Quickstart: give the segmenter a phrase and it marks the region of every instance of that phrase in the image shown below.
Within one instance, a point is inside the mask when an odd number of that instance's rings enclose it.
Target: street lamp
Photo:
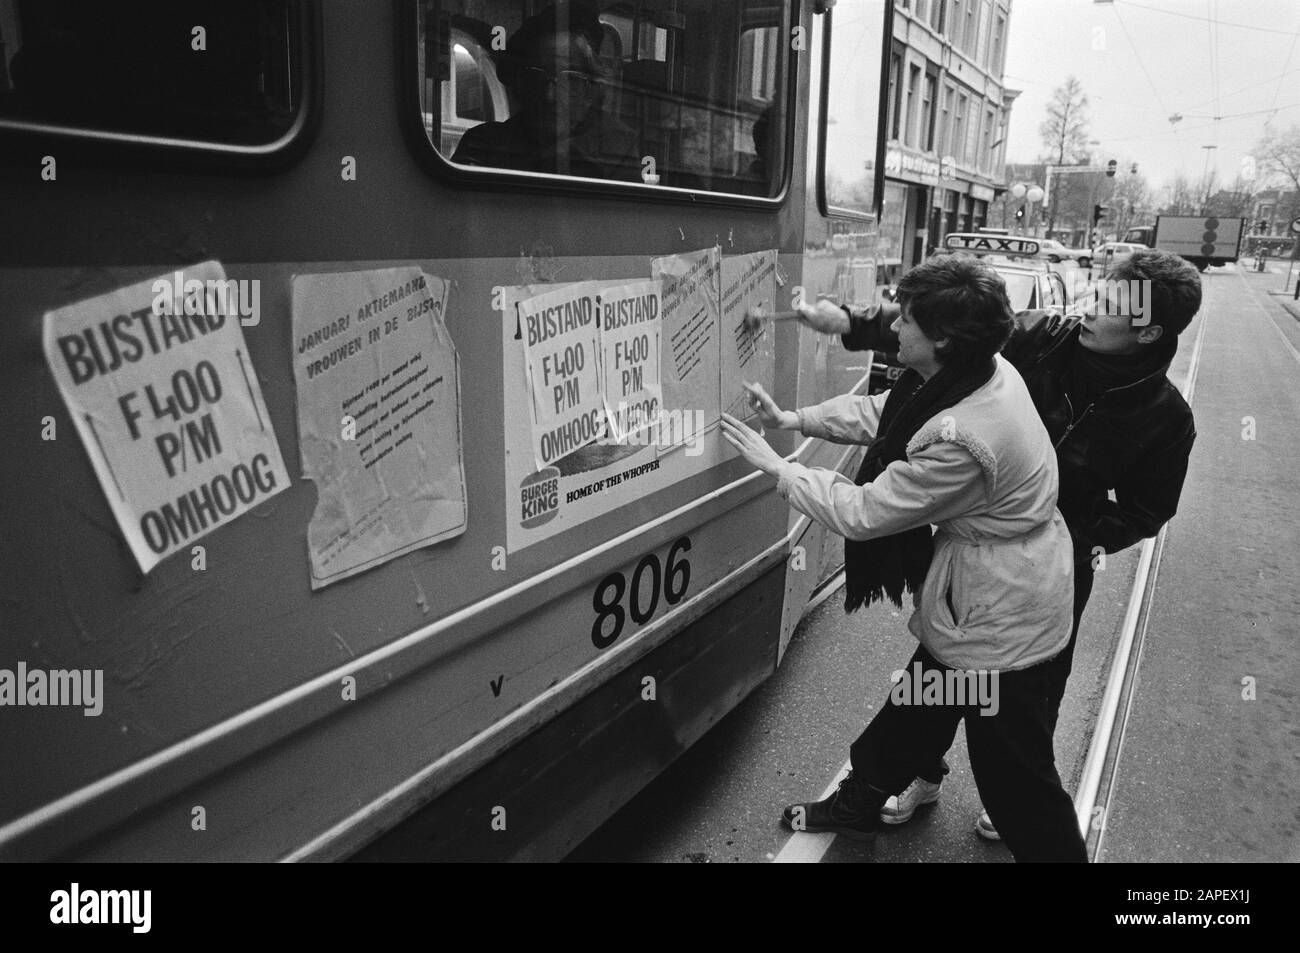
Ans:
[[[1033,219],[1033,211],[1042,201],[1045,195],[1044,189],[1036,185],[1031,185],[1026,191],[1025,196],[1031,209],[1030,218]],[[1036,236],[1037,232],[1037,224],[1033,223],[1031,234]]]
[[[1208,210],[1210,182],[1208,173],[1211,151],[1217,149],[1217,145],[1203,145],[1202,147],[1206,152],[1205,168],[1203,173],[1203,177],[1205,184],[1205,196],[1202,208],[1202,215],[1207,214]]]

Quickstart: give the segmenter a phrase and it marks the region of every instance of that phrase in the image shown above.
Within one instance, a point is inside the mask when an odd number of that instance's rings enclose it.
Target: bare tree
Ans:
[[[1253,186],[1239,174],[1227,189],[1221,189],[1211,196],[1207,203],[1206,214],[1234,217],[1246,217],[1250,215],[1253,204]]]
[[[1161,214],[1182,215],[1191,215],[1197,213],[1201,205],[1200,196],[1196,188],[1192,184],[1186,173],[1180,171],[1173,178],[1167,187],[1168,193],[1168,200],[1159,210]]]
[[[1146,224],[1151,212],[1152,198],[1150,187],[1144,175],[1140,173],[1123,172],[1116,178],[1109,204],[1116,233],[1121,236],[1132,226]],[[1131,161],[1127,160],[1121,163],[1121,168],[1131,168]]]
[[[1087,115],[1088,99],[1076,77],[1070,75],[1061,86],[1056,88],[1048,105],[1046,118],[1040,126],[1040,134],[1044,147],[1043,160],[1060,166],[1087,158],[1089,130]],[[1054,176],[1048,226],[1049,234],[1054,226],[1057,209],[1056,198],[1060,176]]]
[[[1300,191],[1300,125],[1295,124],[1283,131],[1267,129],[1257,146],[1255,152],[1255,158],[1265,176],[1278,184],[1285,182],[1290,188]]]

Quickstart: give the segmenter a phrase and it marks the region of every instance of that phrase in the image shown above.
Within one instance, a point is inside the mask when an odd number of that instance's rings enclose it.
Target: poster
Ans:
[[[367,271],[298,275],[293,280],[293,357],[303,473],[316,484],[319,499],[307,532],[312,589],[318,589],[412,551],[463,534],[468,521],[463,463],[458,357],[444,322],[449,290],[446,282],[411,266]]]
[[[646,280],[602,289],[599,294],[602,383],[609,437],[619,443],[653,434],[658,421],[662,398],[660,379],[661,317],[661,281]]]
[[[567,284],[516,304],[525,354],[529,417],[532,425],[534,457],[540,470],[600,438],[604,432],[605,404],[601,388],[598,310],[598,281]]]
[[[721,410],[720,385],[721,329],[721,253],[718,247],[652,260],[652,276],[663,281],[662,301],[663,349],[662,361],[663,419],[661,445],[668,447],[682,446],[693,430],[706,430],[719,422]]]
[[[146,572],[173,552],[189,551],[194,542],[285,489],[289,480],[242,333],[241,318],[260,297],[254,281],[227,281],[221,264],[209,260],[44,314],[43,341],[45,356],[119,525],[141,569]]]
[[[756,417],[757,413],[743,384],[747,382],[760,384],[769,394],[773,393],[775,372],[775,329],[770,321],[764,321],[753,331],[745,326],[745,315],[752,307],[768,312],[776,311],[777,277],[777,251],[771,250],[744,255],[724,257],[721,268],[722,305],[721,394],[723,411],[744,420]]]
[[[502,350],[503,416],[500,423],[505,455],[505,502],[507,551],[513,553],[615,511],[624,510],[631,521],[655,492],[715,467],[736,454],[714,431],[708,436],[696,427],[684,435],[675,452],[661,455],[656,445],[657,427],[633,433],[621,443],[602,429],[600,437],[545,466],[537,466],[531,420],[522,409],[531,399],[531,386],[527,380],[524,329],[519,304],[556,290],[552,285],[504,287],[501,336]],[[623,301],[623,290],[643,284],[639,281],[625,279],[590,283],[586,293]],[[647,370],[642,379],[648,382],[651,375]]]

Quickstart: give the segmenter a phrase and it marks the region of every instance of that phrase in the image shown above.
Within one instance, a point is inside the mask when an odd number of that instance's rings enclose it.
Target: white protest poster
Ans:
[[[116,518],[143,572],[286,488],[288,478],[240,326],[240,314],[261,297],[254,281],[227,281],[221,263],[209,261],[45,313],[43,325],[44,353]]]
[[[721,369],[722,407],[725,412],[742,419],[754,418],[757,413],[743,386],[744,382],[759,383],[770,395],[773,391],[775,372],[775,332],[770,321],[761,322],[755,330],[746,327],[745,316],[752,307],[767,312],[775,311],[777,288],[776,271],[777,251],[769,250],[745,255],[724,257],[721,266],[723,339]]]
[[[660,297],[661,281],[644,280],[605,288],[598,294],[602,356],[602,384],[609,435],[615,442],[626,442],[630,436],[650,430],[658,421],[662,398],[660,379],[661,302]]]
[[[720,421],[721,286],[721,249],[716,247],[652,260],[652,277],[663,280],[662,301],[663,346],[662,369],[663,406],[661,446],[679,446],[689,437],[692,427],[681,422],[693,421],[694,428],[703,431]]]
[[[520,285],[501,288],[502,415],[499,423],[505,459],[505,501],[507,550],[512,553],[547,541],[589,522],[623,510],[633,522],[650,518],[648,503],[659,490],[719,466],[736,453],[721,440],[708,440],[692,425],[682,446],[661,456],[655,443],[657,427],[632,432],[623,443],[613,440],[603,422],[600,437],[540,469],[536,464],[532,423],[524,408],[532,398],[525,365],[525,331],[519,304],[556,289],[547,285]],[[591,283],[592,294],[626,301],[621,289],[641,284],[632,278]]]
[[[605,409],[600,376],[600,351],[597,296],[601,286],[597,281],[564,285],[516,304],[524,343],[529,414],[533,432],[533,449],[537,469],[545,468],[605,435]]]
[[[318,589],[415,550],[462,534],[467,524],[457,353],[444,322],[449,287],[444,280],[411,266],[367,271],[298,275],[293,278],[293,358],[303,472],[317,486],[318,502],[307,531],[312,589]]]

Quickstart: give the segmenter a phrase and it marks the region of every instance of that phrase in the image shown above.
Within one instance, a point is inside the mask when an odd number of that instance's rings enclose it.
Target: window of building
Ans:
[[[993,35],[993,48],[989,68],[991,72],[1000,77],[1004,71],[1003,54],[1003,48],[1006,26],[1006,17],[999,13],[996,19]]]
[[[881,129],[897,129],[899,74],[902,63],[902,47],[893,46],[888,77],[888,104],[890,125],[879,124],[881,92],[881,50],[884,33],[884,3],[848,2],[841,2],[826,18],[826,42],[817,48],[827,59],[823,71],[827,78],[825,97],[825,142],[821,157],[821,176],[826,207],[873,215],[876,209],[876,162]]]
[[[966,54],[973,58],[976,49],[979,11],[978,0],[965,0],[965,22],[961,47]]]
[[[968,98],[964,93],[958,95],[957,104],[954,114],[952,139],[950,151],[956,160],[964,164],[967,160],[967,139],[965,122],[968,110]]]
[[[955,48],[961,49],[962,45],[965,20],[962,14],[962,6],[963,0],[951,0],[948,19],[950,34],[949,38]]]
[[[946,0],[931,0],[930,17],[929,19],[930,25],[936,34],[942,35],[945,23],[945,9],[947,4]]]
[[[103,140],[158,141],[159,145],[213,148],[234,155],[286,143],[302,124],[306,90],[303,30],[304,11],[294,0],[203,0],[183,4],[158,0],[105,0],[92,4],[61,0],[0,0],[0,128],[22,131],[34,125]],[[204,53],[195,53],[195,24],[203,24]]]
[[[905,131],[904,140],[908,146],[913,147],[917,144],[917,130],[918,124],[917,113],[919,102],[921,68],[916,65],[910,65],[905,113]]]
[[[927,66],[923,89],[920,129],[921,148],[926,151],[931,151],[935,148],[934,137],[934,107],[937,85],[937,74],[931,66]]]
[[[989,69],[988,52],[989,46],[988,39],[991,17],[990,0],[982,0],[980,10],[980,17],[977,23],[977,46],[975,50],[975,58],[982,68]]]
[[[941,114],[938,126],[938,142],[936,147],[941,156],[951,153],[951,127],[953,110],[954,90],[952,86],[944,85]]]
[[[968,106],[968,111],[966,116],[968,129],[965,153],[965,160],[967,165],[972,168],[976,168],[978,163],[979,139],[979,124],[980,114],[978,102],[970,102]]]
[[[742,0],[657,0],[614,4],[588,20],[582,7],[547,7],[528,17],[539,5],[525,0],[499,0],[495,3],[424,0],[418,4],[420,107],[429,144],[453,168],[490,177],[518,173],[611,181],[765,197],[778,195],[783,182],[789,57],[789,2],[757,7]],[[505,49],[493,40],[501,26],[506,30]]]
[[[993,165],[991,151],[992,136],[995,126],[995,113],[990,109],[985,111],[983,127],[981,133],[981,145],[978,165],[983,172],[991,169]]]

